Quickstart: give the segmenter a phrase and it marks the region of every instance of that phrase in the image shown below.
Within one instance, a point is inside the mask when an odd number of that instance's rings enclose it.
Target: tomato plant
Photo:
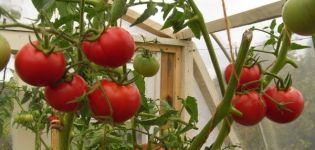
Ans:
[[[239,78],[239,82],[237,86],[237,87],[240,91],[241,86],[247,84],[245,88],[246,89],[254,89],[258,88],[260,84],[259,81],[261,76],[261,72],[260,68],[258,64],[255,64],[250,67],[244,66],[241,71],[241,73]],[[224,75],[226,83],[228,83],[230,79],[233,72],[233,64],[229,64],[226,68],[224,72]]]
[[[64,74],[66,68],[66,64],[64,54],[60,52],[53,52],[49,54],[46,54],[40,50],[36,49],[32,44],[28,43],[22,47],[16,55],[15,62],[15,69],[18,75],[22,80],[28,84],[35,86],[48,86],[53,84],[60,80]],[[38,42],[33,42],[34,45],[38,45],[40,43]]]
[[[68,81],[64,82],[54,85],[49,86],[45,88],[45,94],[47,102],[50,106],[57,110],[64,112],[72,112],[78,109],[80,105],[80,101],[79,103],[77,99],[84,95],[87,91],[88,87],[87,88],[87,84],[85,81],[82,77],[78,75],[74,75],[71,81]]]
[[[11,53],[11,49],[9,44],[5,38],[1,35],[0,36],[0,71],[6,66],[9,61]]]
[[[118,27],[113,27],[109,28],[99,37],[97,41],[92,42],[88,41],[84,41],[82,45],[83,45],[83,49],[88,59],[97,64],[100,65],[107,67],[115,68],[119,66],[123,65],[129,61],[132,57],[134,53],[135,49],[135,43],[131,35],[127,31],[122,28]]]
[[[158,71],[160,66],[159,63],[155,57],[151,55],[139,54],[134,58],[133,62],[133,66],[136,72],[140,73],[141,74],[146,77],[150,77],[155,75]]]
[[[260,98],[259,93],[258,93],[255,91],[251,91],[251,92],[243,94],[236,94],[232,100],[232,105],[243,114],[241,116],[233,115],[233,119],[237,122],[243,125],[249,126],[254,125],[258,123],[265,117],[266,111],[266,107],[264,101]]]
[[[267,112],[266,114],[267,118],[275,122],[280,123],[287,123],[292,121],[299,117],[303,111],[304,107],[304,99],[300,91],[293,87],[289,87],[288,89],[284,90],[278,89],[275,85],[266,89],[265,94],[264,92],[263,98],[266,104],[267,108]]]
[[[88,96],[89,98],[89,105],[91,109],[91,110],[96,118],[101,119],[107,117],[112,117],[113,121],[116,123],[121,123],[129,119],[139,110],[140,106],[141,99],[140,98],[140,94],[137,88],[133,85],[120,85],[114,82],[107,80],[101,80],[100,82],[101,86],[100,84],[99,86],[97,82],[95,86],[97,88]]]
[[[282,16],[284,24],[293,32],[302,35],[309,36],[315,34],[315,24],[314,20],[315,16],[315,10],[314,12],[315,6],[315,1],[313,0],[287,0],[282,10]]]

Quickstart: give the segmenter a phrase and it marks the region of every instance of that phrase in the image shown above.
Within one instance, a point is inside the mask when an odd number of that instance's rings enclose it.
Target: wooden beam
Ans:
[[[233,28],[251,24],[267,20],[281,16],[281,13],[282,7],[284,3],[283,1],[280,1],[269,4],[253,9],[236,14],[228,17],[231,29],[232,28]],[[225,30],[225,24],[224,17],[220,19],[216,20],[206,23],[208,33],[211,33],[220,31]],[[177,39],[188,39],[194,37],[193,33],[190,29],[186,29],[182,31],[175,34]]]
[[[161,37],[171,38],[175,38],[175,35],[174,35],[172,30],[170,29],[159,30],[163,27],[160,24],[150,19],[148,19],[142,23],[138,24],[137,26],[142,29],[148,32],[158,36]],[[134,10],[128,9],[127,13],[121,18],[124,20],[130,23],[132,23],[141,15]]]

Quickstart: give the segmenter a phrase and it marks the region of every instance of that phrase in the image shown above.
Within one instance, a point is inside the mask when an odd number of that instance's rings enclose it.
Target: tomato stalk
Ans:
[[[61,124],[63,127],[59,132],[59,150],[69,150],[71,145],[71,137],[70,139],[74,118],[75,118],[74,113],[65,113],[61,118]]]
[[[231,78],[227,87],[227,91],[223,98],[223,101],[218,105],[217,110],[214,115],[207,123],[201,131],[195,138],[189,148],[189,150],[193,150],[200,149],[203,144],[206,140],[213,129],[217,126],[220,121],[228,115],[232,108],[231,101],[234,95],[237,85],[238,81],[236,76],[239,76],[241,72],[242,67],[245,63],[246,57],[249,51],[249,47],[252,39],[252,32],[251,30],[247,30],[243,35],[243,36],[240,48],[235,65],[234,72],[235,70],[235,75],[231,76]]]
[[[219,83],[221,94],[224,95],[225,91],[225,89],[223,77],[221,73],[221,70],[219,65],[218,60],[216,56],[215,51],[214,49],[209,35],[205,24],[204,22],[205,22],[201,12],[200,11],[196,5],[194,1],[195,0],[188,0],[188,1],[192,8],[194,12],[198,19],[198,24],[200,28],[209,53],[212,63],[214,67],[215,72]]]
[[[284,27],[282,40],[281,49],[280,47],[279,52],[276,60],[274,64],[269,72],[272,74],[277,74],[289,61],[290,63],[290,59],[287,58],[287,54],[290,48],[291,42],[291,35],[292,35],[290,31],[286,30],[286,28]],[[274,77],[269,75],[266,75],[263,77],[262,84],[263,89],[267,87],[270,82]]]
[[[229,135],[233,121],[231,117],[225,117],[223,122],[219,133],[215,141],[212,145],[210,149],[211,150],[216,150],[220,149],[223,143],[225,138]]]

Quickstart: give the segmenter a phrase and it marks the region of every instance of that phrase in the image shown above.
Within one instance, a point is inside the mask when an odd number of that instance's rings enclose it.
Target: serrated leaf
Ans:
[[[32,2],[35,8],[39,11],[44,11],[50,8],[55,2],[55,0],[32,0]]]
[[[158,11],[158,9],[156,7],[156,3],[151,2],[147,4],[147,10],[146,8],[142,15],[139,16],[134,23],[133,23],[129,26],[133,26],[135,25],[143,22],[151,16],[155,15]]]
[[[178,112],[175,110],[170,110],[168,111],[167,111],[162,115],[161,116],[148,119],[144,120],[139,120],[139,123],[143,125],[148,125],[150,126],[155,125],[160,126],[166,124],[169,119],[172,115],[176,114]]]
[[[275,27],[276,25],[276,21],[277,20],[273,19],[270,25],[270,29],[272,29],[272,31]]]
[[[191,118],[190,117],[190,122],[198,122],[198,111],[196,99],[193,97],[189,96],[184,100],[183,99],[182,103],[186,110],[190,116]]]
[[[284,24],[282,23],[278,26],[277,31],[279,33],[281,33],[284,26]]]
[[[276,42],[277,41],[273,38],[271,38],[265,42],[264,47],[268,45],[274,45]]]
[[[301,49],[310,48],[309,46],[303,45],[296,43],[291,43],[290,48],[290,50],[297,50]]]
[[[199,26],[197,21],[192,21],[188,23],[188,26],[194,34],[197,39],[200,39],[201,35],[201,30]]]
[[[168,17],[163,26],[162,29],[165,29],[170,27],[179,26],[178,23],[180,22],[184,22],[182,21],[183,19],[181,18],[185,18],[185,16],[183,12],[177,11],[177,9],[174,9],[172,15]]]
[[[25,91],[24,95],[21,101],[21,104],[23,104],[27,102],[31,99],[32,95],[33,94],[29,91]]]
[[[110,13],[111,13],[111,24],[115,24],[118,19],[123,15],[126,13],[126,8],[127,0],[114,0],[112,6]]]
[[[173,9],[175,5],[171,4],[163,4],[162,9],[163,13],[164,11],[163,16],[163,20],[165,20],[168,15],[172,9]]]

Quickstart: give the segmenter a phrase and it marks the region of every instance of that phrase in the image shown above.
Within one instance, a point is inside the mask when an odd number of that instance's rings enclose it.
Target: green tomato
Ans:
[[[137,54],[133,61],[133,66],[135,71],[141,74],[146,77],[150,77],[155,75],[158,71],[160,66],[158,61],[157,60],[154,56],[145,56],[141,54]]]
[[[288,0],[285,4],[282,10],[282,15],[283,21],[286,27],[291,31],[297,34],[306,36],[310,35],[315,34],[315,0]]]
[[[3,70],[9,61],[11,52],[11,49],[9,44],[5,38],[1,35],[0,36],[0,71]]]

